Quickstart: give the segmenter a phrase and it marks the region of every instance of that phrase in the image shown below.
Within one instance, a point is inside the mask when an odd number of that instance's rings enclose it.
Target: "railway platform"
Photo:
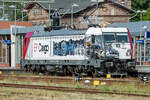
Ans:
[[[150,77],[150,65],[136,65],[136,69],[138,72],[138,76],[141,77],[143,76]]]
[[[0,67],[0,71],[2,71],[4,73],[16,73],[14,72],[21,73],[22,71],[23,70],[19,67],[14,68],[8,67]]]
[[[150,73],[150,65],[137,65],[136,67],[136,71],[137,69],[139,73],[140,72]]]

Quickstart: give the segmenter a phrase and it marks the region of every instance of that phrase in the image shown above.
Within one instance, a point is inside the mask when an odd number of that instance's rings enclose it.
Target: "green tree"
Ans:
[[[4,3],[5,7],[4,5],[4,10],[5,14],[8,14],[8,17],[9,21],[14,21],[15,19],[15,8],[10,8],[11,4],[12,5],[16,6],[16,19],[17,21],[21,21],[22,17],[22,11],[24,7],[23,4],[19,3],[6,3],[8,2]],[[1,8],[0,13],[1,18],[3,15],[3,11]],[[4,4],[2,3],[4,2],[0,2],[0,5]],[[23,12],[23,16],[26,16],[25,12],[24,14]],[[27,18],[25,18],[23,19],[27,21]]]
[[[148,8],[146,9],[146,13],[143,14],[143,20],[150,20],[150,3],[148,3]]]
[[[132,0],[132,6],[131,4],[132,9],[136,11],[141,10],[146,10],[146,13],[143,14],[142,20],[150,20],[150,4],[148,0]],[[137,14],[137,16],[130,20],[133,21],[140,21],[140,14]],[[132,15],[133,16],[135,16],[136,13]]]
[[[15,20],[15,10],[14,9],[9,7],[11,5],[15,5],[17,8],[17,18],[16,19],[19,21],[21,21],[22,15],[22,12],[21,12],[23,9],[24,8],[24,4],[22,3],[21,2],[22,1],[27,1],[31,2],[34,1],[50,1],[48,0],[20,0],[20,1],[20,3],[14,3],[13,1],[19,1],[19,0],[4,0],[5,2],[4,1],[5,7],[4,6],[5,11],[5,14],[8,14],[8,17],[9,21],[14,21]],[[4,16],[3,15],[3,12],[2,11],[4,10],[0,9],[0,17]],[[27,21],[29,19],[26,17],[24,19],[24,21]],[[0,1],[0,5],[3,5],[3,1]],[[6,2],[8,1],[12,1],[11,3]],[[24,16],[28,16],[24,13],[23,17]]]
[[[133,2],[131,3],[132,9],[136,10],[147,9],[148,6],[147,2],[149,1],[145,0],[130,0]]]

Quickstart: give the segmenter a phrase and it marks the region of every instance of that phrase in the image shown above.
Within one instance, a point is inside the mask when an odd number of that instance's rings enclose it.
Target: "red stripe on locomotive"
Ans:
[[[28,32],[25,36],[24,40],[23,41],[23,59],[25,59],[28,48],[30,41],[30,39],[34,33],[35,32]]]
[[[127,27],[128,32],[129,40],[131,48],[131,60],[133,57],[133,48],[132,39],[129,29]]]

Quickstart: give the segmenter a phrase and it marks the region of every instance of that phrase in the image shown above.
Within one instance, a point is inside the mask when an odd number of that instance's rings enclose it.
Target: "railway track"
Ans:
[[[39,76],[16,76],[12,75],[14,76],[10,75],[1,75],[0,78],[0,80],[9,79],[7,78],[18,80],[16,81],[20,81],[31,80],[36,82],[41,81],[55,83],[68,83],[73,84],[71,83],[79,82],[83,84],[85,84],[85,81],[88,80],[89,82],[88,86],[89,85],[93,85],[93,82],[96,80],[102,82],[106,82],[108,84],[119,83],[124,84],[131,83],[135,83],[140,82],[140,80],[136,78],[124,79],[112,79],[96,78],[88,78],[86,77],[81,79],[81,81],[76,81],[74,77],[59,77],[53,76],[55,77],[51,76],[41,76],[43,77]]]
[[[70,92],[78,92],[82,93],[95,94],[113,94],[118,95],[131,96],[135,96],[146,97],[150,97],[150,95],[148,94],[141,94],[131,93],[119,92],[115,91],[109,92],[100,91],[97,89],[93,89],[81,88],[77,88],[63,87],[49,86],[35,85],[31,85],[17,84],[4,83],[0,83],[0,87],[5,87],[20,88],[35,89],[39,89],[48,90],[55,91]]]

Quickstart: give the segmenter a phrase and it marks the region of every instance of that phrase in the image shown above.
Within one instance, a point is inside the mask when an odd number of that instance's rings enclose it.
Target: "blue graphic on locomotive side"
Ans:
[[[64,40],[60,42],[53,42],[53,54],[56,55],[62,56],[71,55],[84,55],[84,39],[76,40],[69,39],[71,40],[67,41]]]

